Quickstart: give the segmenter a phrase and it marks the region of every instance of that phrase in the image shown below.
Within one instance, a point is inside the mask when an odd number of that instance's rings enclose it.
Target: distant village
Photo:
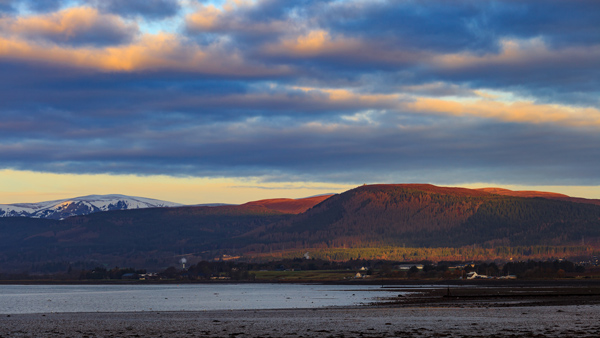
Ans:
[[[586,278],[600,278],[600,264],[597,255],[576,263],[562,259],[550,261],[522,261],[499,264],[492,262],[459,262],[443,261],[435,263],[431,262],[397,262],[385,260],[352,260],[339,262],[306,257],[266,262],[241,262],[233,260],[205,261],[189,264],[186,259],[181,259],[174,265],[161,271],[149,271],[145,269],[96,267],[91,269],[80,269],[70,266],[66,272],[50,275],[0,274],[0,280],[33,280],[40,279],[83,281],[118,280],[199,282],[208,281],[295,282],[310,281],[319,282],[385,280],[483,280],[487,279],[504,280],[527,279]]]
[[[333,281],[343,281],[377,279],[420,280],[469,280],[492,279],[503,280],[553,278],[585,278],[600,277],[600,269],[596,256],[587,261],[576,263],[567,260],[510,262],[500,265],[493,263],[479,262],[465,263],[459,262],[417,263],[395,262],[380,260],[352,260],[344,262],[337,262],[315,259],[300,258],[261,263],[255,263],[228,261],[203,261],[189,265],[183,262],[159,272],[146,272],[145,270],[96,268],[90,271],[81,271],[78,279],[83,280],[106,279],[135,279],[143,281],[171,280],[182,281],[292,281],[296,280]]]

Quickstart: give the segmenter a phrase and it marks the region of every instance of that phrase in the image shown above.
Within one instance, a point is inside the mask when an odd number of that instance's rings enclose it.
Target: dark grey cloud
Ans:
[[[5,13],[10,13],[14,11],[15,9],[13,5],[14,1],[12,0],[0,0],[0,18],[2,18],[4,12]]]
[[[466,64],[462,67],[442,69],[430,69],[421,73],[422,79],[427,81],[438,80],[454,83],[463,83],[475,88],[482,87],[512,91],[527,96],[538,97],[544,102],[551,102],[589,106],[596,106],[597,101],[600,90],[600,45],[589,48],[573,48],[565,50],[547,51],[539,52],[535,50],[523,53],[529,55],[521,60],[502,62],[476,63]]]
[[[57,123],[48,113],[50,123],[45,125],[46,134],[23,132],[17,143],[3,138],[0,153],[4,165],[12,168],[65,172],[111,173],[170,174],[209,176],[243,176],[254,175],[285,180],[293,177],[308,180],[342,181],[357,183],[367,181],[403,181],[402,177],[420,177],[422,181],[443,181],[447,173],[455,173],[457,180],[501,181],[528,184],[598,184],[597,167],[600,163],[600,150],[596,146],[600,140],[597,134],[546,126],[529,126],[481,121],[462,122],[451,119],[438,120],[435,124],[394,126],[342,125],[319,128],[309,127],[300,123],[257,121],[234,125],[227,123],[204,123],[189,116],[180,120],[157,116],[106,128],[91,119],[74,115]],[[167,120],[170,126],[162,125]]]
[[[600,19],[600,2],[592,0],[579,0],[566,2],[558,0],[545,1],[539,0],[524,2],[509,0],[502,5],[513,10],[498,17],[498,30],[504,35],[511,35],[523,38],[543,37],[547,42],[556,47],[596,44],[600,43],[600,26],[592,24]]]
[[[48,12],[55,11],[61,8],[61,7],[64,2],[63,0],[28,0],[24,2],[26,3],[28,9],[37,12]]]
[[[51,32],[43,33],[37,33],[29,34],[29,36],[35,39],[45,39],[55,43],[73,46],[107,46],[125,44],[131,42],[137,35],[139,31],[135,25],[119,24],[113,21],[106,21],[101,18],[92,26],[83,28],[79,30],[74,34],[56,34]]]
[[[58,10],[61,6],[64,0],[0,0],[0,18],[3,13],[15,13],[19,4],[23,4],[26,9],[36,12],[46,12]]]
[[[99,73],[65,67],[31,65],[14,62],[0,65],[6,81],[0,83],[0,109],[23,112],[48,108],[58,112],[79,112],[83,115],[107,117],[101,121],[118,124],[132,119],[153,116],[190,116],[203,121],[240,121],[257,116],[268,117],[284,116],[296,121],[309,121],[315,118],[327,120],[337,119],[338,114],[353,114],[357,108],[368,109],[380,109],[389,108],[389,103],[383,102],[358,105],[354,102],[332,102],[322,93],[308,93],[302,90],[292,88],[284,82],[274,88],[272,82],[263,79],[199,77],[193,74],[179,72],[127,73]]]
[[[148,19],[162,19],[176,15],[180,9],[179,1],[175,0],[129,0],[125,1],[119,0],[91,0],[90,3],[105,11],[127,17],[141,16]]]
[[[401,43],[405,48],[432,49],[437,51],[454,52],[466,50],[478,52],[496,51],[498,47],[498,40],[506,37],[524,39],[541,37],[555,46],[596,44],[600,42],[600,27],[594,23],[600,21],[600,3],[593,0],[572,1],[546,0],[519,1],[509,0],[483,1],[453,1],[451,5],[442,0],[424,2],[402,1],[364,2],[358,5],[354,2],[342,2],[325,9],[319,17],[321,25],[343,33],[368,37],[384,36]]]
[[[397,1],[385,2],[362,2],[360,6],[353,2],[336,4],[327,9],[319,19],[320,25],[337,32],[354,36],[360,36],[366,39],[380,38],[403,48],[443,52],[468,50],[477,52],[488,51],[494,51],[498,47],[494,29],[490,25],[488,17],[490,9],[489,2],[455,1],[449,7],[447,3],[440,1],[417,2]]]

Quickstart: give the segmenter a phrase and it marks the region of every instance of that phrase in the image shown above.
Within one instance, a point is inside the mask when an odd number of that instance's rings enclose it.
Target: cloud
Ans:
[[[278,54],[283,54],[294,55],[299,57],[314,56],[325,54],[337,54],[346,53],[359,50],[362,46],[361,42],[349,38],[341,37],[333,39],[328,32],[321,30],[312,30],[305,34],[290,38],[285,38],[279,43],[274,45],[266,46],[267,53]]]
[[[549,2],[559,9],[536,0],[456,1],[450,6],[446,1],[226,1],[218,5],[186,1],[127,2],[122,1],[65,3],[47,2],[40,15],[28,11],[26,2],[0,2],[12,9],[0,18],[0,162],[3,167],[53,172],[222,177],[253,177],[263,181],[382,182],[489,182],[585,184],[598,182],[600,106],[600,44],[597,33],[596,2]]]
[[[186,20],[187,28],[191,30],[202,31],[210,31],[214,30],[217,26],[218,21],[221,21],[221,17],[223,12],[222,10],[218,9],[213,5],[207,6],[201,6],[196,12],[191,14],[187,16]]]
[[[396,90],[400,90],[405,93],[410,93],[422,96],[422,95],[427,96],[439,97],[450,96],[464,97],[487,96],[479,92],[475,91],[467,87],[451,83],[438,81],[434,82],[431,82],[420,84],[398,86]]]
[[[117,0],[93,0],[89,1],[103,11],[119,15],[125,17],[133,17],[140,16],[147,19],[162,19],[174,16],[179,12],[180,8],[179,0],[129,0],[125,1]]]
[[[579,1],[575,4],[558,0],[500,1],[454,1],[450,7],[444,0],[434,0],[426,3],[387,1],[356,1],[334,2],[327,6],[320,6],[317,17],[321,26],[349,35],[367,37],[393,38],[407,48],[425,49],[445,53],[455,53],[469,50],[475,53],[493,52],[497,50],[499,40],[505,38],[524,39],[542,38],[554,46],[570,46],[596,44],[600,42],[600,28],[593,24],[600,19],[600,4],[593,0]]]
[[[504,88],[527,95],[538,97],[545,102],[557,102],[569,104],[593,106],[598,103],[597,99],[600,86],[599,74],[600,64],[600,45],[578,46],[572,46],[559,49],[552,49],[542,40],[536,38],[531,40],[502,40],[500,52],[480,55],[469,53],[447,54],[435,56],[430,63],[430,68],[423,77],[431,77],[451,82],[468,82],[472,86],[477,86],[491,88]]]
[[[262,5],[268,2],[264,1],[254,4],[250,2],[238,1],[240,2],[230,2],[222,8],[218,8],[213,5],[200,5],[196,11],[186,16],[186,27],[189,31],[202,33],[203,32],[235,34],[246,36],[251,35],[255,36],[262,35],[272,36],[272,34],[279,34],[298,29],[294,25],[292,19],[283,16],[275,17],[268,17],[268,13],[262,11]]]
[[[187,17],[187,29],[197,38],[220,41],[244,50],[244,57],[297,68],[300,72],[320,81],[356,81],[368,74],[385,72],[391,82],[410,81],[409,85],[437,82],[454,83],[463,87],[482,88],[505,88],[535,96],[548,103],[555,99],[564,104],[594,105],[598,103],[598,77],[593,75],[598,66],[598,28],[595,24],[598,4],[592,1],[583,1],[574,6],[559,2],[552,2],[556,7],[548,7],[545,1],[516,2],[507,0],[492,2],[458,1],[449,6],[443,1],[429,1],[426,6],[419,3],[386,1],[372,2],[362,1],[289,3],[274,1],[244,2],[222,8],[204,4]]]
[[[462,103],[446,100],[427,98],[419,98],[414,102],[406,105],[409,110],[447,114],[458,116],[473,116],[492,119],[509,122],[540,124],[553,124],[574,127],[587,127],[593,130],[600,128],[600,110],[595,108],[588,108],[572,107],[559,105],[537,104],[530,102],[516,102],[508,104],[506,103],[482,100]]]
[[[471,53],[447,54],[437,56],[431,61],[444,69],[455,69],[459,70],[502,67],[523,70],[531,69],[536,67],[540,68],[558,64],[566,64],[574,68],[589,68],[598,64],[598,57],[600,53],[600,46],[595,45],[587,47],[572,47],[559,50],[551,50],[541,39],[534,39],[530,40],[504,40],[500,41],[501,49],[498,53],[492,53],[480,55],[475,55]]]
[[[64,0],[29,0],[25,2],[27,6],[27,8],[35,12],[51,12],[60,9],[63,4]]]
[[[46,12],[55,11],[59,9],[63,4],[63,0],[0,0],[0,18],[3,12],[13,14],[18,11],[19,4],[22,4],[26,8],[34,12]]]
[[[138,32],[136,25],[127,23],[117,16],[100,14],[97,10],[87,7],[75,7],[53,13],[23,17],[1,19],[0,28],[17,39],[21,38],[30,40],[47,41],[64,45],[70,45],[79,46],[84,45],[99,46],[120,44],[131,41]],[[4,36],[5,45],[8,39]]]
[[[161,70],[188,71],[199,73],[245,77],[277,75],[289,72],[285,67],[269,67],[265,65],[248,63],[236,52],[222,49],[218,45],[206,48],[196,45],[183,43],[177,36],[165,33],[151,35],[146,33],[128,45],[101,47],[90,47],[50,46],[17,38],[6,38],[0,37],[0,56],[9,59],[16,59],[28,62],[51,63],[64,67],[86,68],[99,71],[118,72],[128,72],[148,70],[153,71]]]
[[[71,126],[67,132],[59,126],[53,127],[56,136],[17,142],[2,142],[0,152],[4,165],[14,168],[58,172],[99,173],[127,173],[135,169],[138,174],[174,174],[227,177],[252,176],[269,178],[344,182],[381,181],[404,181],[404,177],[418,178],[422,181],[441,181],[452,172],[459,173],[472,172],[472,179],[488,181],[501,180],[525,181],[585,184],[594,181],[597,175],[593,168],[598,165],[597,133],[584,133],[549,127],[528,127],[517,124],[505,124],[451,119],[427,125],[394,124],[364,125],[324,122],[297,123],[284,125],[262,119],[250,119],[237,123],[203,123],[188,119],[166,129],[157,121],[153,123],[149,121],[105,130],[96,127],[80,125],[81,133],[75,136]]]
[[[445,53],[452,51],[470,50],[477,51],[489,51],[495,49],[494,30],[489,28],[484,16],[489,15],[489,10],[484,3],[468,1],[455,1],[451,7],[442,1],[428,1],[426,5],[413,2],[381,1],[376,2],[360,1],[349,1],[347,2],[335,2],[326,7],[321,9],[317,20],[321,27],[325,27],[336,32],[361,38],[366,40],[380,39],[392,42],[396,45],[409,50],[425,50]],[[480,23],[477,28],[473,26],[476,21]]]
[[[15,9],[13,6],[13,1],[11,0],[0,0],[0,18],[2,17],[3,13],[10,13],[14,11]]]
[[[284,85],[256,80],[185,77],[170,73],[109,73],[101,77],[94,73],[37,68],[29,69],[17,63],[1,90],[0,157],[6,166],[13,168],[76,173],[124,173],[239,177],[253,175],[268,180],[312,180],[361,183],[367,177],[374,181],[404,181],[407,177],[417,181],[452,180],[459,183],[462,173],[480,181],[500,180],[576,182],[583,184],[594,180],[594,171],[599,111],[592,109],[535,103],[526,101],[502,102],[493,94],[467,92],[463,99],[424,97],[416,95],[424,92],[430,95],[446,86],[439,83],[415,86],[407,93],[373,93],[350,89]],[[50,82],[32,92],[31,84],[41,77]],[[544,173],[537,179],[530,172]],[[459,89],[455,86],[450,86],[452,95]]]

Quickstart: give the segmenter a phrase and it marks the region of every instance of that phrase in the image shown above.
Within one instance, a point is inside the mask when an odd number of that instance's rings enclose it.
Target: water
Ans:
[[[130,312],[153,311],[193,311],[247,309],[312,308],[334,306],[350,306],[373,301],[378,297],[385,297],[397,295],[398,291],[382,289],[376,286],[301,285],[296,284],[186,284],[182,285],[0,285],[0,314],[49,313],[80,312]]]

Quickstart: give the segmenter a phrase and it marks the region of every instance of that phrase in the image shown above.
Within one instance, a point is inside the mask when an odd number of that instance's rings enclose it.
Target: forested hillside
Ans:
[[[3,231],[1,237],[0,264],[3,269],[16,268],[25,265],[40,265],[47,261],[72,262],[96,261],[111,265],[153,267],[173,264],[179,260],[173,257],[184,254],[192,254],[205,259],[211,259],[226,247],[230,253],[234,248],[229,244],[228,239],[245,233],[259,226],[281,220],[291,216],[259,206],[224,206],[220,207],[200,207],[160,208],[105,212],[70,218],[60,221],[53,221],[24,218],[8,218],[0,219],[0,226]]]
[[[298,200],[283,199],[258,201],[236,206],[161,208],[103,212],[56,221],[22,218],[0,218],[0,268],[13,270],[22,268],[42,272],[75,262],[93,262],[97,264],[152,268],[173,265],[183,256],[193,261],[241,257],[247,259],[258,257],[301,255],[307,251],[327,259],[390,257],[411,260],[430,258],[475,259],[504,259],[510,257],[563,257],[587,254],[597,249],[600,236],[600,206],[553,199],[500,195],[478,190],[410,184],[406,185],[378,185],[362,186],[337,195]]]
[[[342,248],[397,246],[424,247],[457,247],[476,244],[486,246],[554,245],[580,244],[582,237],[591,242],[600,238],[600,206],[540,198],[528,198],[497,195],[482,191],[456,188],[442,188],[429,185],[373,185],[360,187],[332,197],[305,213],[292,218],[258,228],[245,235],[257,242],[252,249],[260,253],[275,246],[279,248]]]

